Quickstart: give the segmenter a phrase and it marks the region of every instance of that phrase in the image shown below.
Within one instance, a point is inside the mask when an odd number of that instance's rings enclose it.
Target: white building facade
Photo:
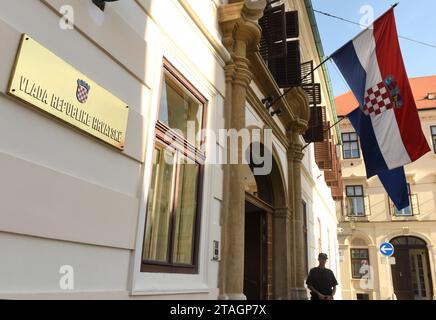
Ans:
[[[234,58],[224,44],[222,13],[239,1],[201,0],[132,0],[107,3],[103,11],[90,0],[73,0],[67,5],[61,0],[2,1],[0,16],[0,129],[0,249],[3,255],[0,270],[0,298],[75,299],[200,299],[235,298],[232,294],[241,294],[227,289],[222,269],[237,249],[223,246],[223,229],[229,190],[226,186],[226,166],[213,159],[227,150],[224,143],[207,135],[190,139],[183,124],[178,125],[178,119],[193,119],[197,129],[209,130],[219,136],[219,130],[228,128],[226,117],[229,82],[226,71]],[[50,116],[29,103],[18,101],[8,91],[23,33],[28,36],[128,106],[128,116],[123,149],[117,149],[76,128]],[[280,266],[262,270],[271,278],[254,289],[262,288],[262,298],[304,298],[302,274],[292,275],[302,262],[307,268],[315,266],[318,252],[328,252],[330,268],[339,275],[335,206],[328,186],[316,164],[313,145],[304,150],[301,174],[301,205],[290,206],[285,215],[305,209],[305,230],[283,235],[290,241],[287,253],[290,258],[284,262],[287,285],[279,290]],[[288,119],[299,116],[297,100],[307,107],[303,94],[282,103],[288,109],[282,117],[270,117],[267,111],[259,112],[260,101],[269,91],[279,92],[277,87],[268,89],[273,80],[254,74],[245,104],[245,128],[272,128],[272,153],[284,185],[282,197],[292,195],[293,173],[289,170]],[[307,7],[296,1],[285,1],[287,8],[299,10],[303,59],[320,63],[320,57]],[[183,163],[166,168],[162,161],[165,148],[164,136],[174,128],[182,130],[169,154]],[[328,117],[333,121],[334,114],[325,73],[321,71],[314,77],[322,86],[323,103],[329,111]],[[307,240],[306,263],[293,254],[301,233]],[[272,264],[280,255],[268,241],[265,261]],[[242,1],[243,10],[262,11],[261,5]],[[186,108],[182,115],[171,108],[181,98]],[[278,219],[271,218],[268,233],[273,240]],[[75,84],[60,83],[61,88],[71,85],[75,90]],[[301,293],[292,296],[290,288]],[[279,212],[277,202],[272,211]],[[49,65],[50,61],[33,62]],[[191,156],[198,153],[200,160]],[[300,135],[299,144],[305,144]]]

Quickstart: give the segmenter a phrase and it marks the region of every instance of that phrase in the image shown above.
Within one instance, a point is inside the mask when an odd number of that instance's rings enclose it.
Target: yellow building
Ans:
[[[344,299],[368,299],[372,300],[399,299],[435,299],[436,260],[436,184],[436,76],[410,79],[423,131],[432,150],[416,162],[405,166],[411,206],[401,211],[396,210],[377,177],[367,179],[358,139],[350,122],[346,119],[341,122],[342,138],[343,142],[341,156],[342,171],[344,182],[344,201],[338,204],[339,231],[338,235],[340,251],[342,292]],[[358,105],[352,94],[349,92],[335,99],[339,116],[344,116]],[[379,248],[383,242],[389,242],[394,245],[394,253],[390,260],[381,254]]]

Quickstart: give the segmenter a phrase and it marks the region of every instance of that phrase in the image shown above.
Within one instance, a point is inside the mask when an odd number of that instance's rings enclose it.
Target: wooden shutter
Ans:
[[[302,84],[302,88],[306,93],[308,96],[310,105],[316,105],[321,104],[322,100],[321,99],[321,88],[319,83],[314,83],[310,84]]]
[[[264,60],[267,62],[271,59],[285,57],[286,55],[286,17],[285,6],[283,3],[282,5],[268,8],[265,9],[263,17],[259,20],[259,24],[262,30],[262,34],[259,51]]]
[[[279,87],[282,88],[286,88],[295,86],[299,86],[301,83],[300,56],[300,49],[298,40],[287,41],[287,51],[285,57],[277,58],[272,59],[268,61],[268,66]]]
[[[314,69],[313,65],[313,61],[306,61],[308,62],[301,63],[301,72],[302,84],[310,84],[314,83],[314,76],[313,69]]]
[[[344,198],[344,188],[342,176],[338,181],[338,186],[332,186],[331,188],[331,192],[332,196],[335,201],[342,201]]]
[[[324,123],[325,119],[323,117],[323,107],[317,106],[319,107],[315,106],[314,107],[310,107],[310,116],[309,125],[308,129],[303,136],[303,137],[307,143],[316,142],[320,142],[324,141]]]
[[[325,180],[328,186],[332,187],[333,186],[337,187],[339,183],[339,179],[341,176],[341,167],[339,158],[336,151],[336,147],[333,143],[331,144],[332,150],[332,155],[333,153],[332,160],[332,168],[331,170],[327,170],[324,172],[325,176]]]
[[[298,11],[289,11],[287,12],[286,13],[286,37],[289,39],[294,38],[298,38],[299,36],[299,26]]]
[[[343,186],[342,173],[340,159],[336,146],[332,143],[332,155],[333,153],[332,162],[332,169],[324,171],[325,176],[325,180],[327,184],[331,189],[331,193],[334,200],[338,201],[343,199]]]
[[[301,65],[299,41],[295,39],[299,36],[298,15],[297,11],[286,12],[284,4],[273,7],[269,6],[264,10],[264,16],[259,20],[259,24],[262,29],[262,36],[259,50],[261,55],[265,61],[270,71],[280,88],[286,88],[301,85]]]
[[[321,142],[315,142],[315,160],[318,166],[322,170],[332,170],[333,168],[332,159],[333,155],[331,146],[332,140],[331,132],[329,129],[331,123],[327,121],[323,121],[324,135],[324,140]],[[322,107],[323,119],[326,119],[326,107]]]

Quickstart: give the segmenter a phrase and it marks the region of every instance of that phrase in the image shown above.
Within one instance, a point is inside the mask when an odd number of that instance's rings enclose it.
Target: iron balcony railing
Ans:
[[[345,212],[344,217],[345,215],[346,220],[352,220],[353,217],[357,219],[362,218],[368,218],[371,214],[370,203],[370,199],[368,195],[360,196],[349,197],[349,196],[344,199],[344,208]]]
[[[398,211],[394,204],[390,199],[388,196],[390,216],[401,217],[411,217],[420,215],[420,210],[419,206],[418,195],[416,194],[409,194],[409,196],[410,206],[406,208]]]

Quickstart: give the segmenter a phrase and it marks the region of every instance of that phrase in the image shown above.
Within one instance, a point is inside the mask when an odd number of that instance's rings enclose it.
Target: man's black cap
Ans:
[[[321,253],[318,255],[318,259],[326,259],[327,261],[328,257],[327,254],[323,253]]]

